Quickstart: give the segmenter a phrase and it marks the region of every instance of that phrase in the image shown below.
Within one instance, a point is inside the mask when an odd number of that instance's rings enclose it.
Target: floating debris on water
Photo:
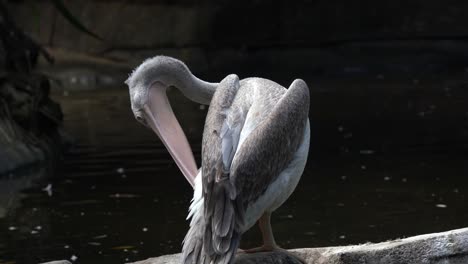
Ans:
[[[94,239],[102,239],[107,238],[107,235],[105,234],[101,235],[99,235],[92,238]]]
[[[113,247],[110,249],[117,250],[126,250],[136,248],[133,246],[129,245],[125,245],[123,246],[119,246]]]
[[[147,229],[149,228],[146,227],[142,228],[143,233],[144,232],[147,232],[149,230]]]
[[[447,205],[445,204],[436,204],[436,207],[439,208],[447,208]]]
[[[34,235],[39,233],[39,232],[35,230],[31,230],[31,232],[30,233]]]
[[[17,227],[13,226],[11,226],[7,229],[11,231],[17,230]]]
[[[79,258],[75,255],[72,255],[70,258],[71,261],[74,262]]]
[[[124,174],[125,172],[124,168],[120,167],[118,168],[117,168],[116,172],[120,174]]]
[[[42,226],[37,226],[33,229],[39,230],[42,230]]]
[[[50,198],[53,194],[52,184],[49,183],[47,186],[42,189],[42,191],[45,191]]]
[[[279,216],[279,218],[284,219],[292,219],[295,217],[291,214],[287,214],[289,215],[283,215]]]
[[[366,165],[361,165],[361,169],[364,170],[368,169],[367,168]]]
[[[402,182],[405,182],[406,184],[407,180],[406,178],[402,178]]]
[[[392,177],[386,176],[384,177],[384,181],[388,181],[392,179],[390,178]]]
[[[345,239],[347,237],[344,235],[340,235],[339,238],[341,239]]]
[[[66,201],[61,203],[61,205],[72,206],[78,205],[82,205],[95,204],[102,203],[102,201],[96,200],[80,200],[78,201]]]
[[[141,196],[139,195],[131,194],[127,194],[123,193],[125,194],[115,193],[117,194],[112,194],[108,196],[111,198],[136,198]]]

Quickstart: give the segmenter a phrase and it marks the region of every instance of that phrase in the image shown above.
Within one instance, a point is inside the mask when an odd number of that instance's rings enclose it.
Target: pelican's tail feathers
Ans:
[[[204,251],[214,264],[231,264],[238,249],[241,235],[239,228],[238,220],[236,215],[237,207],[235,196],[233,193],[234,188],[230,182],[229,175],[223,175],[220,177],[216,177],[220,180],[215,183],[212,189],[213,194],[210,203],[206,205],[205,209],[208,209],[209,213],[205,213],[206,220],[205,225],[204,247]],[[222,173],[221,166],[218,166],[218,173]],[[219,165],[222,165],[221,161]]]
[[[201,171],[195,179],[195,187],[194,196],[190,206],[189,213],[187,219],[191,218],[190,228],[184,239],[183,243],[182,256],[182,264],[202,264],[206,263],[207,259],[203,251],[203,241],[205,230],[206,223],[204,213],[204,201],[202,193],[202,182]]]
[[[190,228],[184,239],[183,243],[182,256],[182,264],[195,264],[206,263],[206,258],[203,252],[203,242],[205,226],[205,223],[203,214],[194,214],[191,221]]]
[[[240,234],[234,231],[234,232],[230,241],[230,245],[228,250],[225,253],[221,254],[215,256],[214,259],[213,263],[220,264],[232,264],[240,242]]]

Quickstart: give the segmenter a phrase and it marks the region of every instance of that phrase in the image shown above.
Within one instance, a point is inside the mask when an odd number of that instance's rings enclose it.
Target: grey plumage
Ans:
[[[182,61],[166,56],[157,56],[146,60],[136,68],[125,82],[129,87],[131,106],[134,111],[139,111],[142,107],[142,103],[145,103],[148,97],[148,89],[153,83],[158,82],[167,87],[172,86],[177,87],[186,96],[191,100],[203,104],[209,104],[212,97],[218,84],[206,82],[199,79],[191,73],[187,66]]]
[[[185,237],[183,243],[182,256],[183,262],[181,263],[188,264],[194,264],[205,263],[201,261],[203,250],[203,243],[205,232],[205,224],[203,214],[194,215],[192,219],[190,224],[190,228]]]
[[[234,152],[232,144],[238,136],[232,133],[237,129],[229,129],[227,122],[234,113],[230,109],[240,87],[239,80],[236,75],[229,75],[220,82],[212,99],[205,123],[202,148],[202,176],[204,201],[205,232],[212,237],[207,239],[204,242],[205,255],[216,263],[229,263],[238,246],[240,238],[240,234],[239,225],[236,221],[235,214],[236,190],[229,180],[230,176],[230,171],[229,164]],[[229,150],[223,152],[223,146]],[[242,124],[235,125],[242,127]]]
[[[147,60],[134,71],[126,82],[129,86],[133,112],[140,121],[146,123],[148,116],[155,131],[166,142],[172,142],[170,152],[179,166],[192,162],[196,166],[193,156],[187,154],[191,146],[180,144],[186,137],[178,134],[178,141],[166,141],[174,139],[166,134],[161,136],[161,129],[154,125],[159,114],[176,121],[168,124],[178,124],[174,117],[169,115],[173,111],[155,110],[149,99],[151,89],[157,89],[159,98],[166,98],[163,91],[170,86],[174,86],[192,101],[210,105],[205,124],[202,146],[202,172],[195,178],[196,170],[181,166],[181,170],[195,189],[194,200],[190,209],[190,228],[184,240],[182,262],[188,264],[198,263],[231,264],[238,247],[242,233],[251,227],[263,213],[273,211],[287,199],[297,184],[306,163],[309,140],[308,112],[309,108],[309,93],[307,85],[301,80],[295,80],[288,90],[276,83],[262,78],[249,78],[241,80],[235,75],[229,75],[218,84],[205,82],[195,77],[183,62],[169,57],[159,56]],[[158,106],[165,105],[166,101],[158,101]],[[184,156],[172,155],[177,152]],[[181,160],[189,161],[180,164]]]
[[[199,262],[212,263],[231,263],[239,244],[241,236],[245,228],[245,212],[250,205],[258,200],[268,187],[288,165],[303,139],[304,130],[307,120],[309,104],[309,92],[305,83],[301,80],[295,80],[288,90],[273,82],[264,79],[252,78],[239,81],[237,75],[228,75],[219,85],[212,99],[205,123],[202,148],[202,172],[204,207],[204,234],[203,241],[196,239],[196,243],[203,243],[202,251]],[[249,123],[250,127],[245,129],[250,131],[240,143],[245,122],[249,117],[256,120]],[[187,248],[200,248],[196,245]],[[189,263],[187,258],[182,263]]]
[[[206,120],[203,140],[202,159],[203,190],[204,204],[204,212],[192,218],[191,226],[184,241],[182,263],[186,264],[193,263],[229,263],[237,249],[240,239],[240,231],[235,229],[236,225],[234,216],[235,206],[234,201],[235,195],[233,195],[234,189],[230,184],[229,179],[229,168],[226,168],[223,162],[222,145],[223,137],[227,138],[231,137],[230,131],[226,130],[221,134],[222,127],[226,120],[229,108],[230,107],[239,87],[239,80],[237,76],[233,75],[229,75],[219,84],[213,97],[211,103]]]
[[[232,163],[231,169],[232,175],[231,180],[238,190],[242,190],[241,199],[242,206],[246,207],[264,193],[268,187],[288,165],[302,140],[304,128],[307,121],[309,105],[309,91],[307,86],[304,81],[297,79],[291,85],[288,90],[284,90],[285,93],[272,105],[270,110],[264,112],[263,120],[249,135],[243,143],[241,148],[237,152]]]

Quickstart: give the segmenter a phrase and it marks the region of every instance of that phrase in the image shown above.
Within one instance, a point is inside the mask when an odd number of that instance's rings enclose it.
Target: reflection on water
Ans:
[[[0,219],[6,217],[8,212],[20,205],[21,199],[25,196],[21,191],[32,186],[41,178],[45,178],[47,171],[45,168],[36,168],[28,168],[18,172],[14,173],[9,173],[0,177]],[[14,227],[10,228],[14,230]]]
[[[76,263],[121,263],[179,251],[188,225],[185,219],[192,189],[181,175],[163,146],[152,132],[137,123],[129,110],[127,90],[118,90],[77,92],[58,97],[64,107],[66,118],[66,129],[77,137],[77,146],[68,154],[55,177],[38,180],[40,172],[34,170],[31,177],[3,178],[0,183],[1,208],[0,219],[0,263],[34,263],[59,259],[74,259]],[[285,247],[315,247],[379,241],[424,233],[442,231],[466,226],[468,219],[467,202],[468,186],[466,157],[461,154],[428,153],[380,154],[364,147],[360,152],[322,157],[312,156],[296,191],[286,204],[278,209],[273,218],[273,226],[278,243]],[[197,159],[200,155],[200,142],[206,110],[177,96],[172,102],[180,120],[186,129]],[[244,236],[243,247],[257,246],[260,241],[256,228]]]

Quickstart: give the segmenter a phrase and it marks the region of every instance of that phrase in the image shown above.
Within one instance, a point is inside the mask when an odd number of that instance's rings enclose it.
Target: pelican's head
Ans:
[[[131,108],[136,120],[146,126],[148,126],[144,110],[145,106],[149,106],[149,92],[151,88],[151,85],[144,84],[137,80],[132,82],[130,77],[125,83],[129,86]]]
[[[152,129],[158,136],[164,144],[182,172],[189,182],[193,184],[193,180],[197,173],[197,167],[188,141],[173,112],[165,91],[170,86],[177,86],[184,83],[187,76],[180,76],[182,71],[179,67],[186,68],[185,64],[173,58],[162,56],[158,56],[145,61],[138,67],[132,73],[125,83],[128,85],[130,94],[131,108],[135,117],[139,122]]]
[[[168,86],[172,84],[170,79],[174,79],[169,72],[170,64],[183,63],[173,58],[162,56],[157,56],[146,60],[134,70],[130,76],[125,82],[129,86],[131,108],[137,120],[147,126],[148,126],[148,122],[147,118],[149,113],[145,113],[145,108],[151,106],[151,94],[153,90],[163,92],[161,95],[165,96],[165,92]]]

